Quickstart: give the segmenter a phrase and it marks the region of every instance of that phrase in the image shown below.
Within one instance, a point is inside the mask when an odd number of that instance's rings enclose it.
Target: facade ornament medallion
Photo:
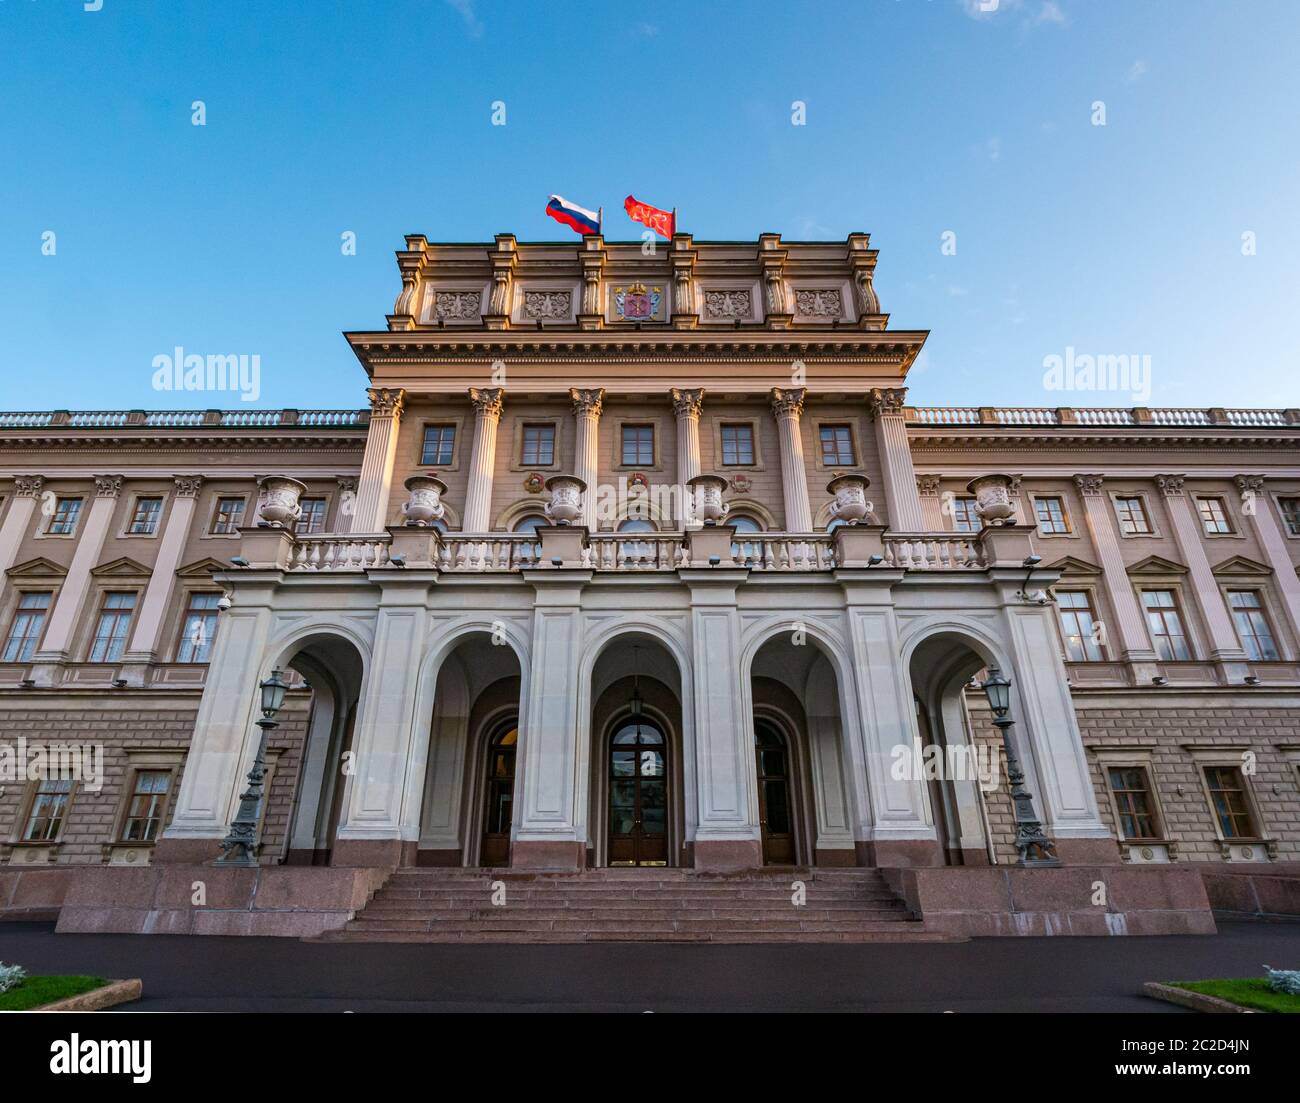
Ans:
[[[857,524],[867,518],[872,508],[872,503],[867,500],[866,491],[870,484],[868,477],[854,473],[846,473],[836,477],[827,484],[827,492],[833,495],[835,499],[832,509],[832,517],[848,524]]]
[[[21,498],[34,498],[40,495],[44,482],[43,476],[37,475],[21,475],[14,478],[15,486],[15,496]]]
[[[730,290],[709,290],[704,293],[705,314],[706,318],[731,320],[752,318],[753,312],[752,291],[748,288]]]
[[[263,496],[259,511],[260,516],[259,527],[285,528],[300,518],[301,514],[300,496],[308,489],[304,483],[286,476],[266,476],[259,483]]]
[[[906,400],[906,388],[873,388],[867,396],[868,406],[873,417],[878,418],[885,416],[901,416]]]
[[[565,474],[551,476],[545,482],[545,489],[549,491],[551,496],[544,509],[546,516],[556,525],[570,525],[583,517],[583,494],[586,489],[586,483],[576,476]]]
[[[540,494],[543,490],[545,486],[545,476],[538,472],[529,472],[525,477],[522,482],[523,489],[530,494]]]
[[[367,388],[367,394],[371,408],[372,416],[399,418],[403,409],[405,390],[398,388]]]
[[[732,490],[739,494],[748,494],[752,489],[752,481],[747,474],[742,473],[738,473],[730,477],[730,485]]]
[[[674,387],[669,391],[674,411],[677,417],[699,418],[702,408],[702,403],[705,392],[703,388],[683,389]]]
[[[203,483],[203,477],[199,475],[174,476],[174,482],[177,498],[194,498],[198,496]]]
[[[476,388],[470,387],[468,391],[469,398],[478,414],[495,419],[500,417],[503,408],[504,388]]]
[[[795,295],[797,313],[802,316],[811,317],[825,317],[840,318],[843,313],[841,294],[839,289],[832,288],[828,289],[812,289],[796,290]]]
[[[123,475],[99,475],[94,477],[97,498],[118,498],[123,482]]]
[[[660,318],[663,298],[663,289],[659,286],[650,286],[637,282],[625,287],[616,287],[612,290],[616,318],[626,321],[641,321],[656,320]]]
[[[1084,474],[1074,476],[1074,481],[1081,494],[1087,498],[1102,495],[1103,476],[1095,474]]]
[[[437,319],[460,321],[478,321],[481,316],[481,305],[482,293],[478,290],[439,290],[434,292],[433,316]]]
[[[441,495],[446,492],[447,486],[441,480],[429,475],[415,475],[406,479],[403,484],[409,493],[408,501],[402,504],[401,511],[406,520],[405,525],[415,527],[427,527],[444,516],[445,509],[441,501]]]
[[[998,526],[1014,523],[1016,508],[1011,499],[1012,476],[999,473],[977,477],[967,484],[967,491],[976,498],[975,512],[985,525]]]
[[[778,417],[797,417],[801,415],[807,392],[805,388],[772,388],[770,395],[771,405],[774,414]]]
[[[706,525],[716,525],[724,519],[729,511],[729,506],[723,501],[723,493],[727,487],[727,480],[721,476],[712,474],[701,474],[690,479],[687,484],[694,493],[695,504],[694,516]]]
[[[532,320],[561,320],[568,319],[572,312],[572,292],[568,290],[525,290],[524,295],[523,313],[525,318]]]

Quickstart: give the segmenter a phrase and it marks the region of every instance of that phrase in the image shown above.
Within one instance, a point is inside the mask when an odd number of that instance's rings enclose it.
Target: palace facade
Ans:
[[[1255,913],[1300,911],[1300,409],[924,408],[907,403],[906,377],[927,333],[890,328],[872,285],[877,256],[864,233],[840,242],[698,242],[681,233],[647,256],[639,242],[437,243],[412,235],[397,256],[403,288],[384,329],[346,334],[369,381],[367,409],[346,410],[68,411],[0,414],[0,738],[12,755],[59,742],[103,749],[100,778],[13,775],[0,783],[0,907],[12,916],[62,912],[60,929],[321,932],[349,923],[395,871],[475,869],[657,876],[878,869],[918,923],[955,933],[1212,931],[1208,908]],[[258,751],[259,682],[283,669],[290,688],[265,745],[265,796],[257,808],[260,872],[214,866]],[[1024,868],[1002,739],[981,685],[993,669],[1009,677],[1011,736],[1053,864]],[[189,885],[212,877],[222,921],[195,919]],[[1099,908],[1095,882],[1116,886]]]

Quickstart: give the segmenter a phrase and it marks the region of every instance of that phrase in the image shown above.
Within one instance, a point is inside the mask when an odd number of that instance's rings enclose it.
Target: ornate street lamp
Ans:
[[[264,797],[265,753],[269,732],[279,725],[274,718],[283,705],[288,686],[282,679],[282,671],[276,668],[267,679],[260,684],[260,705],[263,716],[255,722],[260,729],[258,745],[252,768],[248,775],[248,788],[242,793],[238,813],[231,824],[230,831],[221,844],[222,856],[215,861],[218,865],[252,867],[257,867],[258,829],[262,803]]]
[[[1032,795],[1024,785],[1024,777],[1010,732],[1013,722],[1009,716],[1011,682],[995,667],[990,667],[986,681],[981,685],[994,715],[994,723],[1000,730],[1007,762],[1007,771],[1016,827],[1015,845],[1019,855],[1019,864],[1028,867],[1060,866],[1053,841],[1044,832],[1035,812]]]

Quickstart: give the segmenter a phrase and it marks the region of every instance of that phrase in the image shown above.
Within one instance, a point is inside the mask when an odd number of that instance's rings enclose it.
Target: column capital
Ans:
[[[122,475],[98,475],[94,477],[97,498],[107,498],[114,499],[119,496],[124,479]]]
[[[1234,482],[1242,493],[1263,494],[1265,487],[1265,476],[1256,474],[1249,475],[1245,474],[1240,474],[1234,477]]]
[[[467,393],[477,413],[495,420],[500,417],[503,408],[504,388],[478,388],[470,387]]]
[[[670,389],[670,395],[674,411],[677,417],[687,417],[698,418],[701,412],[703,399],[705,392],[704,388],[684,389],[674,387]]]
[[[341,493],[356,493],[358,486],[358,477],[354,475],[335,475],[335,481]]]
[[[1184,492],[1185,475],[1179,474],[1161,474],[1155,476],[1155,481],[1160,490],[1165,497],[1182,497]]]
[[[801,415],[807,392],[805,388],[772,388],[770,395],[771,406],[775,416],[797,418]]]
[[[386,388],[367,388],[367,396],[371,407],[372,417],[391,417],[399,420],[403,409],[406,390],[399,388],[394,389]]]
[[[927,497],[938,497],[940,488],[941,476],[932,474],[916,475],[916,479],[919,495]]]
[[[605,392],[603,388],[589,389],[571,388],[569,394],[572,401],[574,414],[579,416],[586,415],[599,416],[602,410]]]
[[[194,498],[198,496],[204,480],[201,475],[174,476],[174,482],[177,498]]]
[[[905,402],[907,393],[906,388],[872,388],[867,397],[868,405],[873,418],[879,418],[883,416],[901,416]]]
[[[1074,476],[1074,483],[1084,497],[1096,497],[1102,495],[1103,476],[1096,474],[1081,474]]]
[[[39,496],[45,483],[42,475],[19,475],[14,477],[15,489],[15,497],[22,498],[34,498]]]

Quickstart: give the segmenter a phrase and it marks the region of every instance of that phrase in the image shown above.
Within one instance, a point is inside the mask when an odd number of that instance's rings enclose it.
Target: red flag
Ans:
[[[633,196],[629,195],[625,200],[625,210],[631,219],[644,224],[661,236],[671,239],[675,231],[675,212],[665,211],[636,200]]]

